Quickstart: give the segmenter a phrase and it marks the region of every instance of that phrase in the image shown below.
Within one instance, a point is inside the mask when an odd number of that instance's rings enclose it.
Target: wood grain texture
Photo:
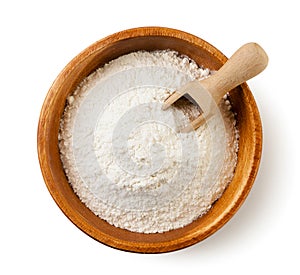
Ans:
[[[56,203],[68,218],[79,228],[93,238],[106,245],[123,250],[144,253],[158,253],[176,250],[192,245],[208,237],[221,227],[231,218],[241,205],[252,187],[258,168],[261,156],[262,138],[262,129],[258,110],[253,97],[248,87],[245,83],[231,91],[230,96],[234,110],[237,114],[238,127],[240,132],[240,137],[238,161],[234,178],[222,196],[214,205],[208,213],[194,222],[182,228],[163,233],[153,234],[147,234],[135,233],[112,226],[95,215],[83,204],[75,194],[69,184],[64,173],[59,155],[58,140],[59,122],[64,109],[67,96],[72,93],[78,84],[87,76],[96,69],[111,60],[128,53],[139,50],[172,49],[189,56],[199,64],[214,70],[219,69],[228,59],[217,49],[203,40],[190,34],[178,30],[159,27],[145,27],[126,30],[109,36],[93,44],[78,55],[63,69],[52,85],[47,95],[41,110],[37,136],[39,160],[44,179],[48,189]]]

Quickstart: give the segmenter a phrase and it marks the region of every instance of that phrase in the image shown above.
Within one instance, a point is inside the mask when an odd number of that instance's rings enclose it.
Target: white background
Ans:
[[[189,274],[194,271],[200,274],[252,274],[275,273],[296,274],[299,270],[299,196],[300,192],[299,169],[299,72],[298,68],[300,47],[299,30],[300,22],[297,1],[265,1],[261,0],[243,1],[149,1],[38,1],[0,1],[0,46],[1,106],[0,110],[1,128],[1,179],[0,274],[99,274],[104,271],[126,274]],[[120,30],[147,25],[166,26],[189,32],[208,41],[229,57],[241,44],[254,40],[264,47],[271,59],[265,72],[248,82],[258,104],[263,122],[264,136],[263,156],[259,173],[251,193],[238,213],[219,231],[201,243],[177,252],[158,255],[143,255],[119,251],[100,244],[83,233],[68,220],[53,201],[43,181],[38,162],[36,146],[36,136],[39,114],[43,101],[52,82],[65,65],[78,53],[95,41]]]

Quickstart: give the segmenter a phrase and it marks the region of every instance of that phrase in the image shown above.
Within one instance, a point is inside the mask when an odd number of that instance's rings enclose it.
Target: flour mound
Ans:
[[[100,68],[85,79],[68,99],[61,123],[59,142],[61,158],[67,178],[78,197],[94,213],[112,225],[135,232],[148,233],[164,232],[185,226],[206,213],[221,195],[233,177],[237,160],[238,142],[238,134],[234,115],[230,109],[230,102],[226,97],[219,104],[219,116],[214,116],[198,129],[190,133],[182,133],[177,129],[189,123],[189,119],[200,114],[198,107],[180,102],[163,112],[161,107],[165,99],[171,92],[192,80],[209,77],[210,71],[197,65],[193,60],[174,51],[165,50],[150,52],[140,51],[121,56]]]

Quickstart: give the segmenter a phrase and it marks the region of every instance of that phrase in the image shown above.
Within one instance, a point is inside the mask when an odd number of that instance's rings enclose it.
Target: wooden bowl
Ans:
[[[253,97],[246,83],[231,91],[230,96],[234,110],[237,114],[237,124],[240,134],[238,160],[234,178],[225,191],[221,198],[215,202],[211,210],[205,215],[188,225],[182,228],[163,233],[151,234],[135,233],[112,226],[95,215],[81,202],[70,186],[66,178],[59,155],[58,142],[58,135],[60,120],[64,109],[67,96],[72,93],[78,84],[93,71],[111,60],[134,51],[145,50],[172,49],[189,56],[198,63],[213,70],[218,70],[228,59],[217,49],[205,41],[195,36],[178,30],[159,27],[145,27],[127,30],[111,35],[91,45],[72,60],[58,76],[49,90],[41,111],[38,129],[38,151],[40,164],[45,182],[54,200],[69,219],[84,232],[100,242],[112,247],[128,251],[146,253],[156,253],[177,250],[194,244],[208,237],[219,229],[234,215],[245,199],[251,188],[257,173],[261,156],[262,138],[262,128],[259,113]]]

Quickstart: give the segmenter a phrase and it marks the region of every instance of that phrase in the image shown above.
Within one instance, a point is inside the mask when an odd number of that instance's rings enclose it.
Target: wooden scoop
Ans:
[[[188,95],[198,104],[202,111],[202,113],[199,117],[192,121],[188,127],[184,129],[184,132],[196,129],[204,123],[205,119],[212,115],[212,101],[214,101],[215,105],[218,104],[224,95],[231,90],[246,81],[252,78],[264,70],[268,63],[268,57],[264,50],[256,43],[247,43],[238,49],[218,71],[211,76],[201,81],[195,80],[190,82],[173,93],[166,99],[162,108],[164,110],[166,109],[181,97],[184,95]]]

